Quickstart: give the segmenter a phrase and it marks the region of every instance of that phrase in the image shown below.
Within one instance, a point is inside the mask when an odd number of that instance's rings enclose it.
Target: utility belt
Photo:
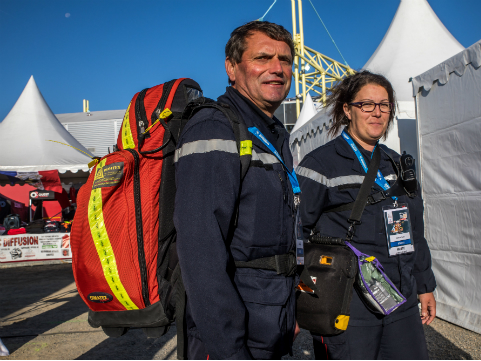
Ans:
[[[296,273],[297,263],[295,251],[291,251],[285,254],[284,254],[267,257],[264,257],[248,261],[235,261],[236,268],[248,268],[268,270],[272,270],[287,277],[292,276]]]

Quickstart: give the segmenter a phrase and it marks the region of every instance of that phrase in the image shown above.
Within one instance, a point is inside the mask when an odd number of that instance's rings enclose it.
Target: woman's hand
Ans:
[[[424,324],[428,325],[432,322],[436,315],[436,302],[433,293],[431,292],[432,293],[419,294],[418,296],[421,303],[421,316],[422,324]]]

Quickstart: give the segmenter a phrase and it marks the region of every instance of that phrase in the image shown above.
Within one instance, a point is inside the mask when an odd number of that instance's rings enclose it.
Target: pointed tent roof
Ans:
[[[363,68],[385,75],[393,86],[399,101],[412,101],[412,86],[409,82],[410,78],[420,74],[465,49],[446,28],[434,12],[426,0],[401,0],[400,4],[387,32],[376,50]]]
[[[306,99],[304,103],[298,119],[297,120],[294,127],[291,131],[291,133],[295,132],[297,130],[315,116],[317,113],[314,103],[309,93],[308,92]]]
[[[48,141],[53,140],[68,144],[81,150],[86,153],[91,155],[62,125],[55,116],[44,99],[32,75],[25,88],[13,108],[0,124],[0,133],[2,137],[0,144],[0,154],[4,155],[0,158],[0,170],[11,171],[22,171],[57,170],[61,173],[68,171],[76,172],[79,170],[88,171],[88,163],[92,160],[85,154],[68,146]]]

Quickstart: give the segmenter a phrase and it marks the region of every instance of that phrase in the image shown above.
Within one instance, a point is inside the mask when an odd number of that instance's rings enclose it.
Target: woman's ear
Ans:
[[[343,108],[343,110],[346,116],[350,121],[351,119],[351,110],[350,106],[346,103],[344,103]]]

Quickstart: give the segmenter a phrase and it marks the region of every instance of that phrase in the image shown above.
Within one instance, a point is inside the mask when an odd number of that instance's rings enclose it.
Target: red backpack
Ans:
[[[240,154],[241,173],[243,179],[250,164],[252,143],[244,122],[227,106],[202,97],[201,88],[194,80],[184,78],[175,80],[141,91],[134,96],[126,112],[114,151],[100,159],[93,168],[86,184],[82,186],[77,196],[77,208],[71,232],[72,264],[78,292],[89,308],[88,321],[92,327],[101,327],[108,336],[117,337],[126,333],[129,328],[142,328],[147,337],[159,337],[166,333],[171,323],[176,319],[177,325],[178,357],[182,360],[184,352],[184,331],[185,292],[182,282],[176,247],[176,234],[173,221],[174,202],[176,189],[175,182],[174,156],[176,144],[187,121],[201,108],[211,107],[223,112],[232,125]]]
[[[114,152],[103,157],[93,169],[86,184],[80,189],[77,200],[78,206],[71,234],[74,278],[80,295],[89,308],[88,322],[92,327],[101,327],[108,336],[121,336],[131,327],[142,328],[148,337],[158,337],[164,334],[175,317],[176,304],[182,301],[183,295],[175,243],[175,231],[173,221],[173,208],[175,193],[173,157],[176,142],[183,127],[181,114],[188,102],[202,95],[201,87],[193,80],[184,78],[175,80],[141,91],[134,96],[125,114]]]

